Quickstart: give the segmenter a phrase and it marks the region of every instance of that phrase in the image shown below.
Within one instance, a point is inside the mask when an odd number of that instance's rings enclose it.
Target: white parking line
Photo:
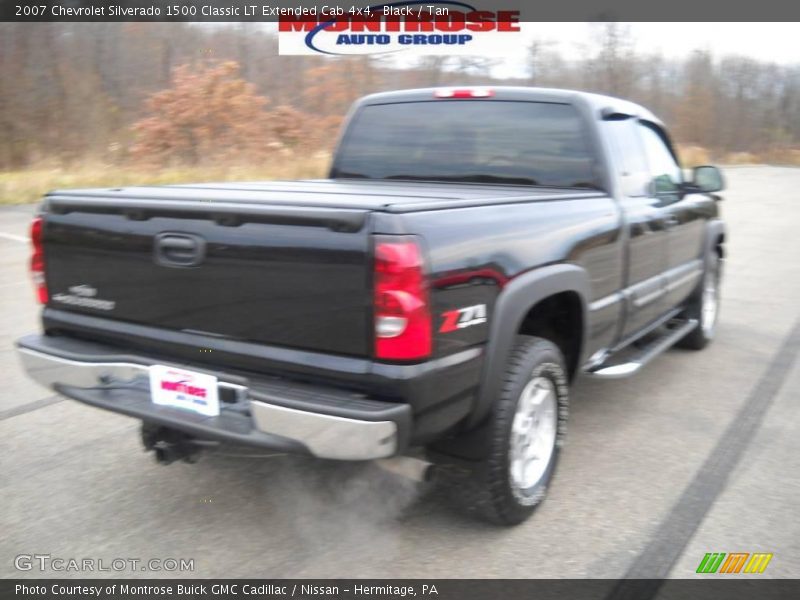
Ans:
[[[0,232],[0,238],[6,239],[22,243],[27,243],[31,240],[26,236],[21,236],[13,234],[6,233]]]

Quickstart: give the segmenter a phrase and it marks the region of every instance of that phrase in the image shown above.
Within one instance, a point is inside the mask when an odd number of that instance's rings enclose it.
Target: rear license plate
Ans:
[[[152,365],[149,370],[151,397],[154,404],[184,409],[208,416],[219,416],[219,404],[217,378],[211,375],[160,365]]]

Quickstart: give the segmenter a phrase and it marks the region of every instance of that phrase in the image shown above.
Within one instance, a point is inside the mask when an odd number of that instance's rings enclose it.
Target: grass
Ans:
[[[684,167],[689,168],[699,165],[712,164],[729,165],[744,165],[765,164],[785,166],[800,166],[800,148],[790,148],[777,146],[761,152],[743,152],[715,153],[708,149],[700,146],[678,144],[678,153]]]
[[[25,204],[39,201],[45,193],[54,189],[98,187],[114,187],[130,185],[150,185],[223,181],[253,181],[283,179],[303,179],[325,177],[331,157],[322,154],[296,159],[282,158],[263,165],[185,167],[152,170],[93,164],[71,167],[33,167],[25,170],[0,172],[0,204]]]

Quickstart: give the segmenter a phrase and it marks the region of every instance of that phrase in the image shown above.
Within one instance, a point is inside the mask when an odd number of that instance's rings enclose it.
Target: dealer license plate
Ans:
[[[162,365],[152,365],[149,370],[151,397],[154,404],[184,409],[208,416],[219,416],[219,404],[217,380],[215,376]]]

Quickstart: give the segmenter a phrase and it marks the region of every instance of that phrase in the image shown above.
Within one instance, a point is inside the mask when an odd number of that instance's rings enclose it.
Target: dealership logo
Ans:
[[[192,402],[198,404],[207,405],[208,390],[204,387],[195,384],[195,377],[186,373],[171,370],[166,372],[167,377],[179,377],[175,380],[163,379],[160,385],[161,389],[170,392],[175,392],[177,400],[183,400]]]
[[[372,6],[346,9],[339,7],[315,7],[282,14],[279,18],[279,53],[283,55],[360,55],[411,52],[418,54],[465,54],[498,55],[507,54],[519,41],[519,11],[503,10],[480,10],[468,3],[452,0],[433,2],[426,0],[411,0]]]
[[[760,574],[764,572],[773,556],[773,553],[706,553],[696,570],[697,573],[708,574]]]

